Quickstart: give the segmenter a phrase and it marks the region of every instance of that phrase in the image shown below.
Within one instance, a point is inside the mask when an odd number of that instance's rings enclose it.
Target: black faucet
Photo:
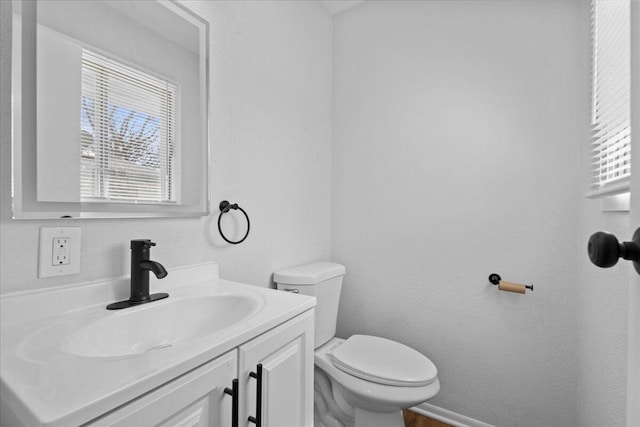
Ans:
[[[160,263],[150,260],[150,248],[157,244],[148,239],[139,239],[135,240],[131,240],[131,268],[130,291],[130,299],[110,304],[105,308],[112,310],[120,309],[151,302],[168,297],[168,293],[163,293],[149,294],[149,271],[153,272],[158,279],[166,277],[168,273]]]

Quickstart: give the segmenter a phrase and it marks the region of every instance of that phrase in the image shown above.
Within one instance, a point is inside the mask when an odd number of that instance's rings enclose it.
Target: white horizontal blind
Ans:
[[[630,166],[631,147],[630,142],[630,9],[629,0],[593,0],[592,5],[593,76],[592,123],[593,134],[592,147],[592,167],[593,178],[588,196],[593,197],[604,196],[628,191],[631,171]]]
[[[158,203],[171,203],[176,201],[174,157],[176,146],[176,85],[83,48],[82,59],[81,111],[81,201],[87,202]]]

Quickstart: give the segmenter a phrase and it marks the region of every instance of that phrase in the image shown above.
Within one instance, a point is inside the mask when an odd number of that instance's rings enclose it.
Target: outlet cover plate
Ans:
[[[76,274],[80,274],[81,230],[79,227],[40,227],[38,265],[39,263],[38,277],[42,278],[67,275]],[[66,252],[68,255],[68,263],[60,265],[53,265],[52,259],[54,258],[54,239],[63,238],[68,241],[68,248]]]

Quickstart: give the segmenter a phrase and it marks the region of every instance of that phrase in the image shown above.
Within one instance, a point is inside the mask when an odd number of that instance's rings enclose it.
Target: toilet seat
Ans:
[[[440,386],[437,376],[433,382],[425,386],[396,386],[386,385],[359,378],[336,367],[332,360],[332,353],[343,344],[346,340],[334,337],[322,346],[317,348],[314,353],[314,363],[316,367],[328,375],[336,386],[350,396],[348,401],[351,405],[376,412],[389,412],[411,407],[426,401],[434,396],[439,392]]]
[[[366,335],[353,335],[331,352],[331,360],[333,365],[340,370],[348,374],[364,380],[379,384],[404,387],[421,387],[433,383],[437,378],[437,370],[435,366],[428,358],[417,351],[400,343],[379,337]]]

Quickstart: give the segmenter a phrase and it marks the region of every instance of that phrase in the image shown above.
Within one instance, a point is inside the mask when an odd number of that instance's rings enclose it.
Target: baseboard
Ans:
[[[494,426],[483,422],[439,407],[426,402],[415,407],[409,408],[413,411],[431,418],[451,425],[455,427],[496,427]]]

